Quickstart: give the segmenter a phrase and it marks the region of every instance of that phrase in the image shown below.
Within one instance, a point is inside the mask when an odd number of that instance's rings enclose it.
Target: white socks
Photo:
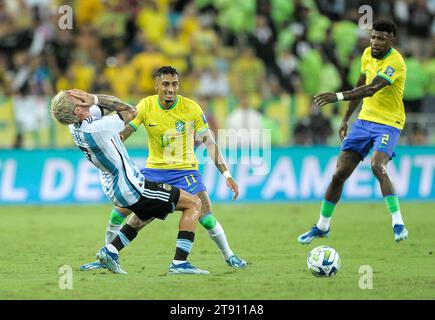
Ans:
[[[323,217],[321,214],[316,225],[322,231],[326,231],[329,229],[330,223],[331,218]],[[392,217],[392,226],[397,225],[404,225],[400,210],[395,212],[391,215]]]
[[[210,238],[214,241],[221,251],[223,255],[225,260],[226,260],[234,254],[230,248],[223,229],[219,222],[217,220],[214,228],[209,230],[208,231]]]
[[[322,231],[327,231],[329,229],[331,217],[325,217],[321,215],[320,215],[319,219],[316,225]]]
[[[107,244],[109,245],[106,245],[106,248],[111,252],[117,254],[119,254],[118,250],[111,244]]]
[[[122,224],[118,225],[112,224],[109,222],[107,225],[106,229],[105,238],[105,243],[106,245],[112,242],[115,237],[122,227]]]
[[[404,225],[403,219],[402,218],[400,210],[395,212],[392,215],[392,226],[395,227],[393,226],[397,224],[401,225]]]

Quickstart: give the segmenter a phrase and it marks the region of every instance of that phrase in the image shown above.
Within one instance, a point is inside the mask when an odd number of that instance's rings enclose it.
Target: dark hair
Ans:
[[[397,30],[395,23],[389,20],[377,20],[373,25],[373,30],[378,31],[383,31],[389,33],[393,33],[394,36],[396,36]]]
[[[176,75],[178,76],[178,73],[176,69],[170,66],[162,66],[154,73],[155,78],[157,78],[165,74]]]

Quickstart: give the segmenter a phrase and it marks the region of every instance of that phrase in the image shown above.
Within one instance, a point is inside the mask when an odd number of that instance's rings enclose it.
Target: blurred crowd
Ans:
[[[41,147],[67,147],[72,144],[66,130],[52,122],[48,113],[50,99],[58,90],[76,88],[91,92],[111,94],[136,105],[146,95],[154,94],[153,71],[163,65],[171,65],[178,69],[180,77],[180,93],[197,101],[206,113],[211,128],[215,133],[221,128],[271,129],[273,146],[302,145],[337,145],[339,141],[336,131],[348,104],[340,103],[326,106],[321,110],[313,106],[312,96],[322,92],[350,90],[359,77],[361,52],[369,45],[368,30],[357,27],[363,13],[358,11],[363,4],[373,8],[374,18],[386,18],[394,20],[398,27],[398,43],[396,47],[406,58],[408,72],[404,99],[408,120],[401,144],[435,144],[435,0],[391,0],[387,1],[329,0],[79,0],[72,1],[42,0],[0,0],[0,147],[30,148]],[[73,12],[71,27],[58,21],[68,19],[68,12]],[[72,10],[59,10],[68,4]]]

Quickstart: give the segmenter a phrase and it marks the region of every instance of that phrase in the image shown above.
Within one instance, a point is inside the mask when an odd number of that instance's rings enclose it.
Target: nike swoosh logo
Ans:
[[[153,124],[149,123],[149,127],[153,127],[159,125],[157,124]]]
[[[192,192],[199,186],[197,185],[189,190],[191,191]]]

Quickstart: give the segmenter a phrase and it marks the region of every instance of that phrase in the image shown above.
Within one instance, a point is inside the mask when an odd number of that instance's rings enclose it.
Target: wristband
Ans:
[[[337,94],[336,92],[337,100],[339,101],[344,100],[344,96],[342,92],[338,92]]]
[[[94,105],[98,105],[99,101],[98,97],[96,97],[98,96],[94,94],[92,95],[94,99]]]
[[[223,176],[227,179],[231,177],[232,178],[231,174],[227,169],[223,174]]]

